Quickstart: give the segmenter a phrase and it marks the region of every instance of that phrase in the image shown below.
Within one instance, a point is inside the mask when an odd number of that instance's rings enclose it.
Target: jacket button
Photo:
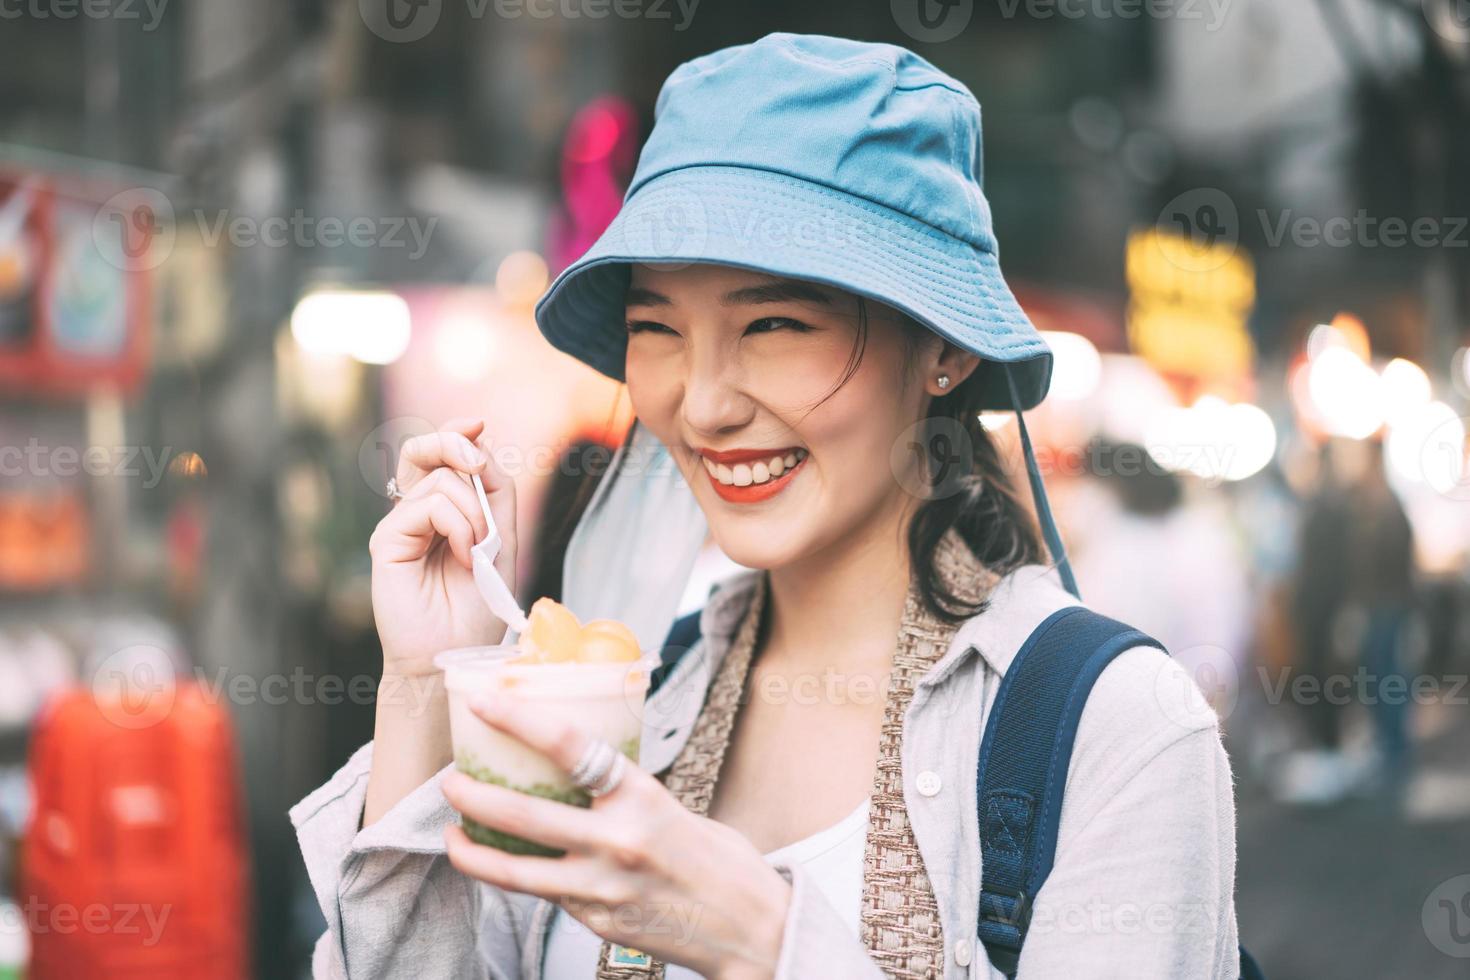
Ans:
[[[917,776],[916,787],[919,793],[927,798],[935,796],[941,791],[942,783],[939,774],[933,771],[923,771]]]
[[[972,956],[972,948],[971,943],[967,940],[960,940],[955,944],[953,952],[955,961],[959,966],[964,967],[970,964]]]

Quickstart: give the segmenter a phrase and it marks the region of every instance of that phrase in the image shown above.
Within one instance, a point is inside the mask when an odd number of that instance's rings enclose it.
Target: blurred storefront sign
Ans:
[[[91,519],[79,488],[69,487],[45,492],[8,492],[0,495],[0,592],[33,593],[78,583],[84,580],[92,566]]]
[[[123,391],[134,390],[144,374],[151,303],[146,259],[156,218],[143,204],[132,210],[110,187],[29,171],[0,171],[0,382],[13,389],[75,396],[101,384]]]
[[[1247,326],[1256,296],[1254,263],[1239,246],[1227,240],[1209,241],[1158,227],[1132,232],[1127,243],[1126,274],[1129,287],[1128,335],[1131,348],[1191,396],[1201,390],[1241,392],[1248,387],[1256,351]]]

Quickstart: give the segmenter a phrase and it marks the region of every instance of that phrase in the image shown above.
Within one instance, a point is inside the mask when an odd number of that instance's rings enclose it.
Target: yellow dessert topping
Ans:
[[[630,662],[640,659],[641,654],[637,638],[627,626],[614,620],[600,619],[582,625],[572,611],[548,597],[542,597],[534,603],[528,615],[528,625],[520,640],[522,653],[511,664],[543,663],[607,663]]]

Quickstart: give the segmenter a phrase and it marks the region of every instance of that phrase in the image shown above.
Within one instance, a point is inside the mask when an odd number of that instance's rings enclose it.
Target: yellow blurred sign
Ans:
[[[1255,275],[1253,261],[1232,241],[1206,241],[1156,227],[1130,233],[1126,254],[1126,274],[1130,292],[1128,331],[1131,348],[1161,372],[1207,380],[1239,380],[1249,375],[1254,357],[1254,346],[1246,325],[1255,300]]]

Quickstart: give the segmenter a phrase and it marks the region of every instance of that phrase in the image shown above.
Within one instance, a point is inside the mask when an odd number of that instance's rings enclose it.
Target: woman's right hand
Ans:
[[[472,580],[470,548],[489,532],[469,475],[479,472],[503,544],[494,564],[514,592],[516,550],[514,482],[496,465],[481,440],[484,421],[459,419],[448,422],[439,431],[411,438],[403,445],[395,477],[402,496],[378,525],[368,543],[372,559],[371,591],[375,620],[383,650],[385,675],[408,677],[435,674],[434,655],[452,648],[500,642],[507,627],[491,613]]]

